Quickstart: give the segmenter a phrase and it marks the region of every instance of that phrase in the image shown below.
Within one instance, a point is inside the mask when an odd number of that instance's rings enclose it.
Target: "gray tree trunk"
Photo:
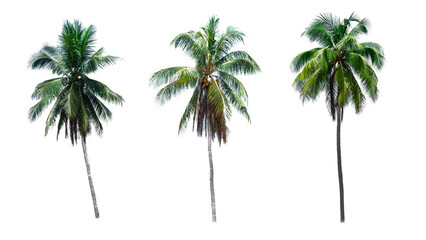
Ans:
[[[96,197],[93,183],[91,174],[90,165],[88,158],[86,144],[86,139],[85,137],[81,137],[82,141],[82,145],[84,154],[85,161],[87,173],[90,187],[93,204],[95,215],[96,218],[99,218],[99,214]]]
[[[342,172],[341,153],[340,135],[341,121],[342,116],[341,115],[342,110],[343,110],[339,103],[337,109],[337,154],[338,174],[339,181],[340,201],[340,218],[342,223],[345,222],[344,198],[343,174]]]
[[[216,222],[216,207],[215,200],[214,181],[214,172],[212,155],[211,146],[211,133],[210,120],[208,116],[207,122],[208,142],[208,153],[209,157],[210,175],[210,186],[211,198],[212,218],[212,222]]]

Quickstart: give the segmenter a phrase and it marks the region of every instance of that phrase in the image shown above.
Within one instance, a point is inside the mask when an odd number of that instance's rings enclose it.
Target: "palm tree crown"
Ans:
[[[211,17],[207,25],[202,27],[200,31],[191,31],[177,35],[170,44],[176,48],[180,48],[188,54],[195,62],[195,67],[174,67],[163,69],[153,74],[149,84],[156,87],[165,85],[157,94],[157,101],[162,104],[166,102],[183,91],[189,88],[193,88],[193,94],[184,112],[179,125],[179,134],[184,131],[191,116],[193,116],[193,130],[196,123],[198,135],[202,136],[203,132],[207,135],[207,120],[209,119],[212,140],[217,137],[220,145],[222,141],[226,143],[228,130],[226,126],[226,120],[230,118],[232,113],[231,109],[231,105],[234,107],[250,121],[250,117],[247,111],[246,105],[248,98],[247,93],[242,83],[233,74],[253,74],[261,70],[255,61],[249,54],[244,51],[230,51],[233,46],[238,43],[242,43],[245,35],[236,28],[229,26],[223,34],[218,34],[219,18]]]
[[[357,80],[359,79],[364,90],[374,102],[378,96],[378,90],[377,85],[378,79],[373,68],[381,69],[384,63],[384,55],[382,47],[378,44],[373,42],[369,42],[359,43],[356,38],[360,35],[368,33],[369,22],[366,18],[362,19],[353,14],[348,18],[342,21],[331,14],[321,14],[315,19],[302,35],[307,37],[313,42],[319,43],[321,47],[312,49],[296,56],[291,63],[291,69],[295,72],[300,72],[297,76],[293,84],[300,93],[301,101],[311,100],[315,100],[321,91],[325,91],[327,104],[331,115],[334,121],[337,107],[339,104],[342,108],[351,102],[354,105],[356,113],[360,113],[365,105],[365,95]],[[353,22],[355,26],[351,27]]]
[[[51,70],[54,75],[58,75],[58,77],[41,82],[36,87],[32,95],[33,99],[38,100],[38,103],[31,107],[28,114],[29,119],[33,121],[39,117],[44,109],[54,101],[53,106],[47,118],[45,133],[47,135],[49,128],[53,126],[57,121],[57,136],[61,129],[65,126],[65,136],[70,135],[72,144],[76,143],[78,136],[86,137],[91,131],[93,125],[97,133],[101,136],[103,128],[100,120],[107,120],[111,119],[112,115],[111,111],[102,103],[101,99],[105,101],[121,105],[124,100],[120,95],[114,92],[102,83],[88,77],[88,74],[93,73],[100,69],[112,64],[120,58],[112,56],[103,56],[104,48],[95,51],[94,47],[96,31],[94,25],[84,28],[80,22],[75,19],[74,23],[67,21],[64,23],[58,46],[44,45],[41,50],[34,54],[29,61],[29,67],[33,69],[46,69]]]

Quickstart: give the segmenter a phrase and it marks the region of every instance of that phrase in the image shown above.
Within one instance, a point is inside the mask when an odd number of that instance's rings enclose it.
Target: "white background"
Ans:
[[[1,85],[0,104],[0,239],[234,239],[425,239],[426,210],[425,109],[424,47],[425,42],[424,11],[420,1],[389,2],[356,0],[350,1],[293,1],[289,3],[278,1],[159,1],[147,3],[136,1],[23,1],[3,2],[0,11],[0,81]],[[207,139],[199,137],[189,129],[179,137],[177,133],[179,120],[189,99],[189,92],[162,106],[155,103],[154,96],[158,90],[148,87],[148,81],[153,72],[168,67],[194,64],[184,53],[168,45],[178,33],[201,28],[214,13],[221,18],[221,31],[228,25],[236,26],[247,35],[246,42],[233,48],[247,51],[260,65],[262,72],[253,76],[239,76],[249,94],[249,109],[252,119],[251,125],[235,111],[229,125],[231,132],[228,144],[220,147],[215,143],[213,149],[218,223],[211,223]],[[104,124],[105,131],[101,139],[93,133],[88,139],[88,149],[101,218],[95,220],[81,145],[73,146],[62,134],[57,142],[55,129],[44,138],[45,113],[34,123],[27,121],[27,110],[36,103],[29,98],[36,84],[53,76],[48,70],[33,71],[27,68],[28,59],[46,43],[55,45],[65,19],[80,19],[86,27],[93,23],[97,28],[97,48],[105,47],[107,54],[123,57],[123,61],[92,75],[123,96],[126,101],[122,107],[109,105],[114,115],[112,121]],[[378,42],[385,48],[386,64],[378,73],[380,95],[376,104],[369,101],[362,114],[356,115],[352,106],[346,108],[342,129],[342,154],[346,201],[346,224],[339,223],[339,199],[336,157],[336,124],[329,115],[323,96],[316,102],[303,105],[291,85],[296,75],[289,70],[290,61],[299,53],[318,46],[299,35],[319,13],[330,12],[342,18],[348,17],[353,11],[371,21],[370,33],[360,40]]]

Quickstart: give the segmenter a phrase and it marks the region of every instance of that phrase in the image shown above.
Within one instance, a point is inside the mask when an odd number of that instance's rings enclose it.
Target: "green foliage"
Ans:
[[[219,144],[226,141],[227,132],[226,121],[230,119],[232,114],[231,105],[234,107],[250,121],[246,106],[248,98],[246,90],[240,81],[233,74],[255,74],[261,70],[253,58],[247,53],[243,51],[230,51],[236,44],[244,42],[244,34],[234,27],[227,27],[224,33],[219,34],[219,18],[211,17],[208,23],[198,31],[191,31],[180,34],[172,40],[171,45],[182,50],[195,61],[195,67],[175,67],[163,69],[153,74],[150,80],[150,85],[156,87],[163,86],[157,94],[156,99],[161,105],[188,88],[194,89],[193,94],[184,112],[179,125],[179,134],[184,131],[192,115],[194,129],[196,124],[199,137],[207,133],[207,121],[210,122],[211,139],[218,138]]]
[[[382,69],[385,60],[383,50],[379,44],[371,42],[358,43],[357,38],[359,35],[368,33],[369,21],[366,19],[361,19],[354,14],[342,21],[331,14],[320,14],[303,33],[302,36],[308,37],[311,41],[319,43],[321,47],[312,49],[296,56],[290,64],[291,71],[300,72],[293,83],[293,86],[299,91],[302,101],[315,100],[322,91],[325,91],[327,104],[328,108],[334,121],[335,113],[338,106],[345,106],[350,103],[354,105],[356,113],[360,113],[365,105],[365,98],[363,91],[367,93],[370,98],[374,101],[378,98],[378,90],[377,85],[378,79],[373,68]],[[361,88],[359,82],[361,82]]]
[[[54,102],[46,121],[45,135],[57,121],[57,138],[62,128],[65,128],[65,137],[70,136],[72,144],[76,143],[78,136],[86,137],[91,131],[93,126],[99,136],[103,131],[101,120],[110,120],[112,116],[111,112],[100,100],[121,105],[125,101],[120,95],[114,92],[101,82],[89,78],[87,75],[114,63],[120,58],[113,56],[104,56],[104,48],[95,51],[94,47],[96,30],[93,24],[87,28],[83,27],[80,22],[76,20],[72,23],[68,21],[65,22],[59,40],[59,45],[56,47],[47,45],[43,46],[41,50],[31,56],[28,66],[33,69],[46,69],[51,70],[54,75],[59,75],[59,77],[44,81],[37,85],[32,95],[33,100],[39,100],[28,112],[29,119],[33,121],[39,117],[44,109]]]

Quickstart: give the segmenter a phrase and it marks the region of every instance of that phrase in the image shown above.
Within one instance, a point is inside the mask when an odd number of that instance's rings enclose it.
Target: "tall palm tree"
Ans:
[[[29,109],[28,116],[31,121],[36,120],[49,105],[54,102],[46,121],[45,134],[57,123],[57,139],[62,128],[65,128],[65,138],[69,137],[73,146],[80,136],[81,140],[89,183],[94,207],[95,217],[100,218],[87,153],[86,138],[91,132],[93,126],[97,134],[102,135],[103,127],[100,120],[109,121],[112,117],[112,113],[101,100],[111,103],[122,105],[124,99],[101,82],[88,77],[89,74],[114,63],[120,58],[113,56],[104,56],[104,48],[95,51],[94,47],[96,30],[93,24],[86,28],[76,19],[73,23],[68,21],[64,23],[58,46],[44,45],[41,50],[32,55],[28,66],[33,69],[50,69],[54,75],[58,75],[58,77],[41,82],[36,86],[31,98],[39,101]]]
[[[259,66],[251,56],[244,51],[230,51],[234,45],[243,41],[245,35],[236,28],[229,26],[224,33],[218,34],[219,18],[211,17],[208,23],[198,31],[191,31],[177,35],[170,44],[180,48],[190,56],[195,62],[195,67],[174,67],[163,69],[154,73],[150,80],[150,85],[156,87],[163,86],[156,96],[157,101],[162,104],[189,88],[193,89],[193,93],[180,121],[179,128],[179,134],[185,130],[189,120],[193,115],[193,132],[196,125],[198,136],[206,135],[208,139],[208,151],[210,170],[210,182],[212,217],[212,221],[216,223],[216,211],[214,187],[214,175],[211,145],[211,141],[217,138],[219,144],[227,142],[227,135],[229,131],[226,125],[226,120],[230,120],[232,112],[231,105],[250,121],[250,117],[247,111],[246,105],[248,98],[247,92],[243,85],[234,75],[239,74],[253,74],[260,71]]]
[[[310,100],[315,100],[323,90],[326,95],[326,102],[333,121],[337,118],[337,158],[340,196],[340,212],[341,222],[345,222],[343,177],[341,159],[340,130],[344,107],[350,103],[354,105],[356,114],[361,112],[365,105],[366,98],[363,91],[375,102],[378,96],[378,89],[377,87],[378,79],[373,68],[381,69],[384,63],[384,55],[382,47],[378,44],[373,42],[369,42],[359,43],[356,38],[360,35],[368,33],[369,22],[366,18],[361,19],[352,13],[349,18],[342,20],[330,14],[320,14],[303,33],[302,36],[308,37],[311,41],[320,44],[320,47],[304,52],[296,56],[291,63],[291,69],[295,72],[300,72],[292,85],[300,92],[300,96],[303,102]]]

